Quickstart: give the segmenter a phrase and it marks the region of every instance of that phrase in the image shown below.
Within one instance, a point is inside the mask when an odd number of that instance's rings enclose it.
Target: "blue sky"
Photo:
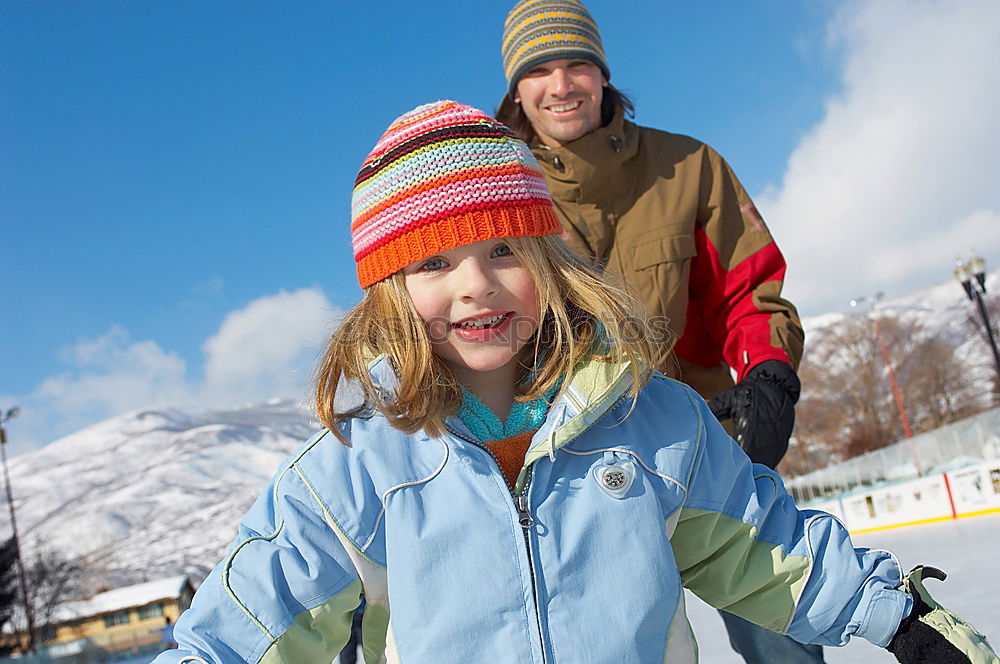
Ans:
[[[349,246],[349,202],[354,173],[391,119],[420,103],[447,97],[491,110],[504,90],[498,40],[508,3],[189,2],[172,0],[61,2],[0,3],[0,329],[0,408],[20,403],[25,416],[11,427],[24,450],[126,409],[169,404],[223,405],[278,396],[301,397],[316,350],[337,314],[360,299]],[[589,1],[601,29],[615,84],[635,95],[638,122],[694,136],[713,145],[730,161],[768,220],[789,261],[789,294],[805,315],[838,309],[865,288],[895,294],[948,277],[950,256],[974,244],[994,266],[1000,258],[997,115],[1000,78],[997,4],[986,0],[886,0],[882,2],[762,0],[698,3]]]

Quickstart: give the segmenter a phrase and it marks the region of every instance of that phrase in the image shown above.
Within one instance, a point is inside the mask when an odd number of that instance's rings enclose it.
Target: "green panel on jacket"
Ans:
[[[273,642],[260,660],[260,664],[330,664],[348,641],[354,609],[361,603],[362,582],[358,579],[327,602],[313,609],[305,611],[296,616],[291,626]]]
[[[376,664],[382,660],[386,644],[389,620],[389,614],[384,607],[368,603],[365,608],[362,625],[362,634],[361,638],[365,663]]]
[[[758,529],[738,519],[712,511],[697,509],[683,509],[671,541],[683,585],[709,604],[781,633],[787,629],[812,567],[812,562],[807,556],[787,556],[778,546],[757,540]],[[721,585],[719,580],[723,570],[728,570],[729,584]]]

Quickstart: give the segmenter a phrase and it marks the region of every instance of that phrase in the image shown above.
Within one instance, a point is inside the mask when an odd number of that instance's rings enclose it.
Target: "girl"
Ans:
[[[450,101],[419,107],[394,121],[362,166],[354,189],[352,238],[363,299],[334,333],[319,371],[317,409],[326,427],[286,463],[248,514],[227,557],[208,577],[174,631],[181,649],[163,653],[156,662],[284,662],[328,664],[347,640],[353,611],[365,599],[363,630],[365,661],[445,663],[695,662],[698,652],[684,612],[684,586],[714,605],[804,641],[838,646],[856,635],[892,649],[906,662],[996,662],[984,639],[933,602],[922,588],[920,567],[905,580],[892,553],[853,548],[844,528],[830,514],[796,510],[776,473],[750,463],[691,389],[649,372],[649,330],[630,299],[566,249],[541,173],[526,145],[481,111]]]

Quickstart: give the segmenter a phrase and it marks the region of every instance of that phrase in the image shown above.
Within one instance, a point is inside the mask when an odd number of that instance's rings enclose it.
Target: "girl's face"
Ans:
[[[452,366],[460,380],[467,371],[490,372],[512,367],[516,357],[538,329],[539,319],[538,297],[533,279],[503,239],[495,239],[475,243],[444,251],[409,265],[403,269],[405,284],[415,308],[427,327],[433,352]]]

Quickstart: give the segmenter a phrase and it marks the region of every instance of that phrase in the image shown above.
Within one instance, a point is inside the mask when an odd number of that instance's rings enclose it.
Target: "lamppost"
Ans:
[[[998,378],[1000,378],[1000,353],[983,296],[986,294],[986,271],[984,259],[978,256],[974,256],[964,263],[958,258],[954,274],[963,287],[969,299],[976,302],[986,330],[989,343],[991,347],[997,368]]]
[[[27,640],[24,651],[30,653],[34,651],[34,638],[35,634],[31,604],[29,596],[26,570],[23,560],[17,528],[14,503],[8,469],[6,449],[6,434],[3,424],[17,416],[20,408],[14,407],[4,412],[0,409],[0,458],[2,462],[7,499],[9,507],[13,537],[16,551],[20,582],[27,626]]]
[[[870,317],[873,321],[880,347],[888,372],[895,402],[901,419],[909,450],[918,476],[922,477],[923,473],[918,457],[910,439],[912,439],[912,433],[905,409],[893,366],[878,317],[873,315]],[[883,295],[880,291],[875,296],[871,302],[870,310],[874,315],[876,303],[882,299]],[[850,307],[856,308],[867,299],[863,296],[850,301]]]

